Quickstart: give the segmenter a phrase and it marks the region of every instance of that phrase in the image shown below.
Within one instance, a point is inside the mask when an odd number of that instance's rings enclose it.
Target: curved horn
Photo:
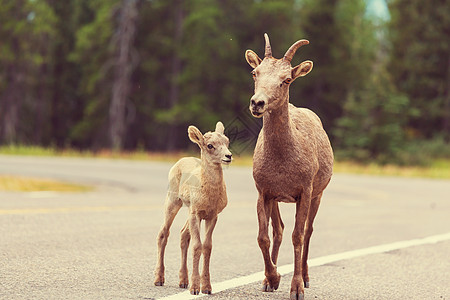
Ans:
[[[267,34],[267,33],[264,34],[265,42],[265,57],[272,57],[272,52],[270,44],[269,38]]]
[[[291,62],[292,59],[295,53],[301,46],[309,44],[309,41],[304,39],[296,42],[287,50],[284,56],[284,60]]]

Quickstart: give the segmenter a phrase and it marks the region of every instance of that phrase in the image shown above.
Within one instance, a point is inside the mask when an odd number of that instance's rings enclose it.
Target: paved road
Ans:
[[[155,238],[163,217],[162,210],[170,164],[165,163],[65,158],[45,158],[0,156],[0,174],[13,174],[49,178],[95,185],[94,192],[76,194],[0,192],[0,299],[157,299],[182,292],[178,287],[179,249],[179,232],[187,215],[185,208],[174,221],[166,253],[166,286],[153,287],[153,271],[156,247]],[[450,232],[450,181],[362,176],[335,174],[326,192],[316,221],[310,249],[311,259],[320,259],[328,255],[401,241],[423,238]],[[450,239],[442,242],[406,247],[396,250],[340,260],[310,268],[311,288],[306,289],[306,299],[450,299],[449,275],[450,271]],[[229,201],[229,205],[221,214],[213,237],[214,241],[211,270],[213,284],[263,271],[262,257],[256,242],[257,226],[255,206],[256,194],[250,168],[231,166],[225,170]],[[291,273],[282,277],[280,288],[273,293],[260,293],[260,281],[226,289],[207,297],[214,299],[288,299]],[[280,209],[286,226],[285,237],[280,251],[279,266],[292,264],[291,236],[294,214],[293,205],[283,204]]]

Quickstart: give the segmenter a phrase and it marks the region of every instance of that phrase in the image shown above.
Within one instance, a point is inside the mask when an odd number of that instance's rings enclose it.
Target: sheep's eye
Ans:
[[[291,83],[292,79],[290,78],[288,78],[282,82],[285,84],[287,84]]]
[[[253,71],[251,73],[254,79],[256,77],[256,73],[257,72]]]
[[[211,144],[209,144],[207,145],[208,149],[212,149],[215,147]]]

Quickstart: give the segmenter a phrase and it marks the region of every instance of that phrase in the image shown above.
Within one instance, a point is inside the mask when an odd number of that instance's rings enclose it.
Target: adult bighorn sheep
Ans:
[[[200,287],[203,294],[211,294],[211,289],[209,266],[212,247],[212,234],[217,221],[218,215],[227,205],[226,187],[223,177],[222,164],[229,165],[232,160],[232,155],[228,148],[229,140],[224,134],[224,125],[218,121],[215,131],[202,134],[195,126],[189,126],[188,133],[190,140],[198,145],[201,150],[201,159],[190,157],[181,158],[171,169],[169,173],[169,188],[165,203],[165,218],[157,238],[158,251],[154,284],[161,287],[165,282],[164,271],[164,254],[169,234],[169,230],[176,215],[184,203],[189,209],[189,217],[181,232],[181,239],[180,243],[182,257],[179,275],[180,281],[178,285],[182,288],[187,288],[189,284],[187,265],[187,253],[191,238],[193,242],[193,267],[190,290],[191,294],[199,295]],[[202,245],[200,235],[200,224],[203,219],[205,223],[205,238]],[[199,260],[203,253],[203,267],[201,277],[199,273]]]
[[[295,225],[292,235],[294,250],[294,273],[291,284],[290,299],[304,299],[304,287],[309,287],[309,281],[307,261],[310,237],[313,230],[313,222],[319,207],[322,195],[332,176],[333,152],[327,135],[318,116],[309,109],[296,107],[289,103],[289,87],[292,81],[309,73],[314,65],[311,61],[304,61],[295,67],[291,67],[291,61],[298,48],[309,43],[307,40],[299,40],[289,48],[282,59],[273,58],[268,35],[265,34],[265,56],[262,61],[254,51],[248,49],[245,54],[246,60],[253,69],[252,73],[255,83],[255,91],[250,101],[249,109],[254,117],[263,118],[263,126],[259,134],[253,157],[253,175],[258,193],[257,209],[259,228],[258,241],[265,263],[265,278],[263,282],[263,291],[272,291],[279,287],[280,277],[276,265],[284,227],[277,202],[296,203]],[[273,231],[273,246],[271,256],[269,252],[270,242],[268,233],[269,217],[272,221]]]

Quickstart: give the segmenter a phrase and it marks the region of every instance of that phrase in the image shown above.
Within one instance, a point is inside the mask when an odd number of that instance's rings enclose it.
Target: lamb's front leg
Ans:
[[[211,219],[205,220],[205,239],[203,245],[203,266],[201,280],[201,287],[202,293],[207,294],[211,294],[212,290],[210,279],[209,264],[210,266],[210,259],[212,248],[212,234],[216,224],[217,220],[217,215]]]
[[[191,235],[193,254],[193,269],[191,277],[190,293],[194,295],[198,295],[200,291],[200,281],[199,266],[199,262],[202,251],[202,245],[200,237],[200,225],[201,219],[195,214],[191,213],[189,221],[189,227]]]

